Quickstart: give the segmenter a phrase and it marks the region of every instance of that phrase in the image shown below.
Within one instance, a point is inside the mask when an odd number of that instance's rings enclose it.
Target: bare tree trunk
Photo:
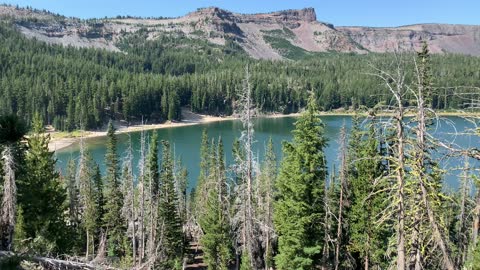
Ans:
[[[465,261],[467,248],[468,246],[468,240],[466,236],[466,231],[464,219],[466,218],[466,210],[467,198],[471,192],[470,185],[468,178],[469,164],[467,155],[465,159],[462,178],[460,210],[460,214],[458,220],[459,221],[457,233],[457,240],[458,242],[457,247],[459,251],[459,255],[456,260],[456,264],[459,268]]]
[[[139,180],[140,196],[139,200],[140,206],[139,220],[140,240],[140,246],[138,263],[140,264],[144,260],[145,254],[145,223],[144,225],[145,219],[145,153],[146,149],[145,144],[146,142],[145,133],[142,129],[141,136],[141,149],[140,158],[138,166],[139,172]],[[143,124],[143,117],[142,119],[142,126]]]
[[[454,265],[450,257],[450,253],[441,233],[440,229],[435,218],[434,211],[430,204],[429,197],[429,193],[424,183],[427,181],[427,176],[424,170],[425,166],[425,153],[427,152],[426,137],[426,119],[424,94],[424,84],[427,83],[422,80],[417,68],[418,80],[419,80],[417,100],[418,104],[418,113],[417,142],[418,151],[417,152],[417,166],[421,193],[428,217],[430,225],[433,231],[433,236],[437,244],[440,248],[443,256],[444,264],[445,268],[449,270],[454,270]]]
[[[398,142],[397,147],[398,154],[397,175],[397,183],[398,187],[397,196],[399,201],[398,204],[398,215],[397,238],[397,270],[405,270],[405,211],[404,207],[405,203],[404,194],[404,163],[405,159],[404,152],[404,142],[403,109],[404,111],[401,100],[398,105],[398,110],[396,119],[397,121],[396,127],[397,129],[397,138]]]
[[[135,203],[135,195],[134,188],[135,190],[133,178],[132,176],[131,188],[132,192],[131,208],[131,212],[132,234],[132,251],[134,266],[136,263],[137,259],[136,254],[137,256],[137,250],[136,235],[137,235],[135,218],[136,214]]]
[[[328,242],[330,238],[329,234],[330,226],[330,217],[331,211],[330,213],[329,196],[328,198],[330,188],[331,188],[334,177],[334,175],[330,180],[330,187],[325,186],[324,193],[324,205],[325,210],[324,221],[324,241],[323,245],[322,258],[321,269],[323,270],[327,270],[328,268],[328,263],[329,251]]]
[[[17,195],[17,191],[15,175],[15,170],[14,168],[15,164],[12,146],[7,145],[2,152],[3,166],[4,176],[3,193],[1,215],[0,224],[1,234],[2,246],[8,250],[12,250],[13,236],[15,227],[16,217]]]
[[[345,123],[341,129],[340,136],[340,154],[341,152],[340,160],[341,164],[339,177],[340,179],[340,191],[338,209],[338,215],[337,232],[335,250],[335,260],[334,264],[335,266],[335,270],[338,270],[340,262],[339,255],[340,257],[340,248],[342,239],[343,217],[344,195],[344,191],[346,187],[347,177],[347,151],[346,144],[347,146],[346,132]]]
[[[86,230],[86,253],[85,258],[87,262],[89,258],[90,239],[89,236],[89,230]]]
[[[405,245],[405,173],[404,169],[405,163],[405,154],[404,150],[405,146],[404,122],[404,110],[403,103],[405,74],[398,58],[397,59],[396,74],[392,75],[380,69],[373,67],[377,73],[373,75],[383,80],[387,88],[396,100],[396,114],[394,117],[395,121],[396,139],[396,148],[395,163],[396,185],[397,215],[397,223],[396,230],[397,244],[396,248],[397,252],[397,270],[405,270],[406,266]]]
[[[480,226],[480,189],[477,188],[476,195],[476,202],[474,210],[473,218],[472,235],[472,240],[473,246],[476,246],[478,241],[478,234]]]
[[[412,243],[411,246],[409,264],[409,270],[421,270],[421,257],[420,244],[421,234],[420,229],[422,221],[422,212],[421,214],[422,209],[414,203],[421,200],[421,196],[415,191],[414,197],[415,201],[412,203],[412,207],[415,209],[415,213],[413,223],[413,231],[411,239]]]
[[[244,128],[240,140],[243,144],[243,148],[245,152],[245,156],[244,160],[239,160],[239,164],[240,174],[242,175],[244,188],[242,188],[241,194],[245,202],[243,208],[243,225],[241,231],[241,236],[243,244],[243,252],[247,252],[253,267],[255,268],[255,261],[253,257],[254,239],[254,226],[253,219],[254,215],[253,204],[253,155],[252,151],[253,133],[254,133],[252,121],[253,115],[253,105],[251,96],[250,73],[247,65],[245,78],[243,81],[243,89],[239,96],[240,111],[239,114]]]

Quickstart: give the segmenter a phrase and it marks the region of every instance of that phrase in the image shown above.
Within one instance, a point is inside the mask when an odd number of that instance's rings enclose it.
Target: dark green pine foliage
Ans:
[[[216,148],[215,155],[211,156],[213,166],[210,170],[214,172],[209,179],[208,197],[206,203],[206,207],[205,214],[199,217],[200,225],[204,233],[200,241],[203,248],[205,261],[209,269],[214,270],[228,270],[229,261],[232,257],[232,250],[231,246],[232,240],[230,236],[230,223],[228,217],[228,203],[225,166],[223,144],[221,138]]]
[[[105,206],[105,200],[103,190],[104,186],[99,165],[96,163],[93,169],[94,173],[93,179],[95,202],[97,210],[97,214],[95,236],[95,242],[98,244],[100,237],[103,232],[103,219],[105,211],[104,212]]]
[[[180,120],[180,106],[189,106],[194,112],[231,115],[235,101],[235,90],[243,78],[243,69],[248,62],[252,68],[252,86],[256,107],[266,112],[296,112],[306,104],[309,94],[303,89],[315,89],[321,107],[327,110],[363,106],[371,107],[390,101],[391,95],[379,86],[376,78],[364,74],[364,70],[370,62],[377,67],[395,60],[394,54],[347,54],[330,52],[310,55],[306,60],[280,62],[284,68],[279,68],[279,62],[249,59],[240,49],[231,54],[231,44],[239,44],[229,40],[225,46],[218,46],[199,39],[194,39],[179,35],[161,34],[154,40],[149,40],[146,29],[126,34],[117,44],[123,52],[112,52],[90,48],[76,48],[50,44],[26,37],[16,29],[15,23],[1,23],[0,28],[0,97],[0,114],[16,114],[29,121],[35,111],[42,112],[42,117],[47,124],[53,124],[58,130],[72,130],[84,126],[89,129],[100,128],[113,116],[128,121],[146,117],[149,121]],[[480,86],[480,74],[476,71],[480,61],[478,57],[448,54],[444,55],[432,55],[432,75],[436,77],[441,90],[432,96],[431,103],[435,109],[463,108],[464,95],[455,95],[455,89],[448,87],[454,80],[457,85]],[[40,27],[46,22],[33,18],[20,23]],[[462,93],[478,98],[479,94],[473,89],[462,89]],[[413,79],[410,73],[406,81]],[[64,18],[56,23],[64,23]]]
[[[323,200],[327,173],[325,156],[323,151],[327,144],[324,134],[324,126],[319,117],[314,95],[312,94],[307,105],[307,109],[295,124],[292,142],[285,142],[283,146],[284,158],[281,166],[279,178],[276,183],[276,200],[274,206],[274,223],[278,236],[278,254],[275,258],[275,262],[278,269],[311,269],[319,264],[324,237],[324,230],[321,224],[325,213]]]
[[[195,194],[197,195],[194,199],[195,203],[191,206],[194,211],[194,213],[197,217],[201,217],[205,209],[206,202],[206,198],[208,198],[208,189],[207,185],[208,179],[210,172],[210,166],[209,166],[211,158],[210,155],[210,144],[207,131],[205,128],[202,133],[202,136],[200,150],[200,168],[196,191]]]
[[[125,223],[122,218],[121,211],[123,202],[123,198],[119,181],[117,147],[117,140],[112,122],[110,122],[108,126],[107,137],[107,142],[105,160],[106,167],[105,188],[104,196],[105,196],[104,214],[103,219],[104,224],[103,225],[107,235],[107,248],[109,256],[123,256],[123,251],[122,249],[126,230],[124,226]]]
[[[96,167],[98,167],[93,160],[89,152],[85,150],[83,160],[84,164],[81,168],[80,172],[80,187],[79,191],[81,200],[82,210],[82,216],[81,223],[86,235],[86,244],[88,248],[88,256],[92,255],[94,249],[95,237],[99,229],[98,221],[102,212],[101,208],[97,201],[99,195],[98,193],[96,180],[97,174]]]
[[[353,166],[349,173],[349,179],[351,195],[351,207],[348,213],[348,220],[350,225],[350,229],[349,233],[350,239],[349,249],[356,262],[357,265],[362,265],[364,269],[370,267],[376,267],[384,269],[386,260],[385,253],[388,242],[388,227],[384,224],[376,224],[381,216],[381,212],[387,206],[385,203],[385,192],[379,192],[383,189],[379,179],[383,174],[383,168],[379,141],[375,129],[375,123],[373,119],[367,131],[360,131],[357,122],[354,126],[350,142],[350,156],[349,161]]]
[[[159,183],[160,179],[159,173],[158,150],[158,136],[157,132],[153,132],[150,143],[149,150],[147,157],[145,184],[149,194],[148,198],[149,204],[155,204],[158,196],[159,188],[160,184]]]
[[[272,137],[270,138],[266,148],[265,158],[261,167],[261,172],[258,181],[258,196],[256,212],[259,222],[263,225],[261,230],[262,232],[262,249],[264,265],[266,269],[271,269],[274,265],[273,259],[274,247],[273,239],[274,241],[273,218],[273,209],[275,180],[277,177],[277,159],[274,150]]]
[[[25,234],[29,240],[30,247],[41,253],[48,252],[67,252],[70,246],[69,240],[67,234],[68,232],[65,221],[64,213],[67,209],[65,208],[66,192],[63,188],[59,178],[59,174],[56,171],[54,153],[49,151],[48,144],[50,140],[50,136],[44,134],[43,122],[37,113],[34,117],[32,128],[32,134],[28,139],[28,150],[25,157],[25,161],[26,173],[24,178],[19,181],[18,194],[19,207],[23,210],[23,214]]]
[[[69,226],[75,229],[79,226],[78,205],[78,197],[79,193],[78,188],[76,182],[76,164],[74,160],[70,159],[67,165],[67,174],[64,180],[65,184],[64,185],[66,189],[67,193],[67,200],[66,200],[68,211],[68,222]]]
[[[157,235],[163,238],[162,243],[163,252],[166,257],[165,261],[160,262],[161,268],[166,269],[173,269],[177,267],[181,261],[183,253],[183,237],[182,226],[178,211],[178,200],[175,185],[173,162],[171,155],[170,143],[166,141],[162,141],[163,149],[162,161],[160,177],[161,184],[158,213],[159,213],[159,226]]]

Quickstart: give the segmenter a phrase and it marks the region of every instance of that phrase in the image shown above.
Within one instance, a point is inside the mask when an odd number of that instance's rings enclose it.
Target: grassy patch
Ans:
[[[266,35],[264,38],[265,42],[269,44],[273,48],[279,52],[283,57],[294,60],[300,60],[312,55],[311,53],[299,47],[295,46],[289,41],[284,38]]]
[[[53,139],[72,138],[79,138],[83,136],[81,135],[86,135],[89,133],[87,132],[81,131],[79,130],[75,130],[77,131],[67,132],[62,131],[51,133],[51,138]]]
[[[269,36],[276,37],[280,38],[293,39],[295,38],[295,34],[288,28],[287,27],[283,27],[283,29],[265,30],[261,30],[261,32],[266,34]]]

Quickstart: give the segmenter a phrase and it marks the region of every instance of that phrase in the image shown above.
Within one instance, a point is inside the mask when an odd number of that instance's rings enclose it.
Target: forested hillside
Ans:
[[[474,165],[480,158],[479,149],[462,149],[432,136],[436,115],[430,101],[436,79],[431,72],[431,61],[426,44],[416,58],[413,74],[417,80],[411,83],[404,81],[404,75],[411,71],[402,64],[414,62],[410,57],[398,59],[398,64],[372,74],[378,84],[394,97],[389,107],[395,115],[391,117],[377,117],[375,111],[355,117],[352,129],[348,134],[344,125],[339,135],[339,168],[330,168],[326,161],[325,150],[328,144],[325,134],[325,127],[319,116],[318,99],[312,90],[309,94],[306,109],[296,121],[292,140],[283,144],[281,161],[276,155],[271,141],[266,145],[264,161],[258,163],[251,145],[255,140],[252,99],[254,92],[249,83],[250,73],[246,68],[236,104],[243,125],[242,136],[233,143],[234,164],[227,167],[222,137],[213,138],[204,130],[201,142],[200,174],[195,190],[187,191],[187,171],[175,157],[169,142],[159,140],[155,132],[149,139],[143,131],[140,138],[140,149],[126,148],[124,153],[118,153],[119,147],[113,124],[108,125],[105,161],[106,171],[103,176],[84,141],[80,141],[80,157],[70,161],[65,176],[56,172],[54,154],[48,151],[49,135],[45,134],[41,117],[35,113],[30,136],[25,140],[25,124],[16,116],[0,116],[0,140],[2,163],[0,234],[0,267],[10,269],[18,266],[45,269],[280,269],[460,269],[477,270],[480,263],[480,190]],[[442,189],[445,173],[440,164],[441,159],[459,155],[466,160],[457,179],[459,189],[454,191]],[[138,163],[134,164],[133,151],[141,151]],[[472,131],[472,138],[478,139],[478,131]],[[139,168],[138,176],[133,173],[134,165]],[[407,100],[407,94],[414,95],[415,99]],[[404,117],[408,110],[414,117]]]
[[[296,113],[306,105],[307,89],[316,92],[321,110],[348,109],[363,106],[372,107],[390,101],[391,95],[379,86],[370,73],[369,64],[380,65],[394,61],[395,56],[391,54],[375,54],[363,55],[332,53],[315,54],[296,61],[284,61],[252,60],[233,41],[224,46],[214,45],[207,42],[167,34],[156,40],[146,41],[147,32],[140,31],[125,36],[118,44],[124,53],[93,49],[81,49],[51,45],[24,37],[10,24],[0,24],[0,31],[0,92],[0,114],[18,114],[29,123],[34,113],[38,112],[46,124],[51,124],[59,130],[94,129],[104,126],[110,118],[130,122],[137,122],[143,119],[152,122],[180,119],[180,106],[189,106],[195,112],[219,115],[231,115],[245,65],[250,65],[254,103],[262,112]],[[465,95],[459,97],[456,86],[478,86],[480,79],[480,58],[457,55],[432,56],[432,72],[439,90],[432,94],[432,106],[436,109],[461,109],[466,107]]]

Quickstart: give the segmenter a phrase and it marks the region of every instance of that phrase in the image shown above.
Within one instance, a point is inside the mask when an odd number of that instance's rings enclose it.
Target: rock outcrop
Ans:
[[[436,24],[425,24],[391,28],[353,27],[335,27],[331,24],[318,21],[315,10],[311,8],[256,14],[243,14],[235,13],[215,7],[203,8],[178,18],[160,18],[154,19],[123,17],[106,19],[84,20],[65,17],[44,11],[18,8],[10,6],[0,6],[0,19],[14,21],[20,31],[29,37],[34,37],[45,42],[82,47],[92,47],[118,51],[117,43],[124,35],[147,29],[148,34],[147,39],[155,39],[164,34],[181,34],[194,39],[203,39],[215,44],[223,45],[229,40],[236,42],[252,57],[266,59],[285,59],[286,51],[293,48],[306,53],[335,51],[360,53],[377,52],[410,51],[418,51],[423,41],[428,41],[432,53],[453,53],[480,56],[480,26]]]

